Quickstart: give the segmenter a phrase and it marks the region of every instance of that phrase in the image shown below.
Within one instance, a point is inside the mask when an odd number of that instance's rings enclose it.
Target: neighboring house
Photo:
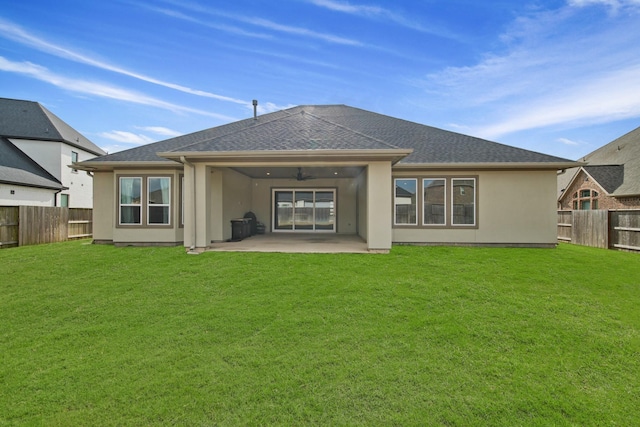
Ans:
[[[632,131],[600,148],[581,159],[587,165],[568,169],[558,176],[558,205],[560,210],[631,209],[640,209],[640,127]]]
[[[105,152],[37,102],[0,98],[0,205],[22,205],[61,206],[91,208],[93,204],[93,188],[92,177],[87,173],[68,167],[74,162],[81,161],[106,154]]]
[[[94,192],[102,194],[95,204],[93,230],[95,243],[134,244],[179,244],[202,251],[213,242],[228,240],[232,235],[231,220],[252,211],[271,234],[304,232],[357,234],[362,237],[371,251],[388,251],[393,244],[453,244],[552,247],[556,244],[556,170],[577,166],[576,162],[500,144],[342,105],[320,106],[300,106],[224,125],[82,162],[76,167],[94,172]]]

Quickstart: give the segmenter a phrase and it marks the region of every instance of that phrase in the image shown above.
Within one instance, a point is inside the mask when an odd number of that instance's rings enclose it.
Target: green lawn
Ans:
[[[118,248],[75,242],[0,250],[0,425],[382,425],[623,426],[640,425],[640,255],[567,245],[550,250],[441,247],[395,247],[389,255],[337,254],[206,253],[198,256],[185,255],[183,248]]]

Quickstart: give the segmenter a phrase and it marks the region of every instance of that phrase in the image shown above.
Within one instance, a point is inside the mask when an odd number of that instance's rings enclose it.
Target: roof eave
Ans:
[[[168,168],[166,167],[174,168],[181,165],[177,163],[164,161],[96,161],[88,160],[81,162],[72,164],[71,168],[89,172],[98,171],[108,171],[120,168],[134,168],[138,169],[147,168]]]
[[[412,153],[413,149],[336,150],[319,150],[266,150],[244,151],[222,151],[204,152],[182,151],[161,152],[156,154],[160,157],[172,160],[179,161],[183,157],[190,160],[197,161],[245,161],[256,160],[263,161],[267,160],[272,161],[289,161],[299,159],[307,160],[311,158],[320,158],[327,161],[348,159],[367,160],[390,160],[394,164]]]
[[[476,170],[480,169],[485,170],[511,170],[515,169],[530,170],[561,170],[581,166],[584,164],[579,162],[568,161],[566,162],[468,162],[434,163],[398,163],[393,167],[399,169],[436,169],[441,170],[445,169],[454,170],[468,170],[472,169]]]
[[[70,188],[62,185],[58,186],[54,185],[43,185],[27,183],[14,181],[4,180],[0,180],[0,183],[10,185],[20,186],[21,187],[36,188],[54,191],[62,191]]]

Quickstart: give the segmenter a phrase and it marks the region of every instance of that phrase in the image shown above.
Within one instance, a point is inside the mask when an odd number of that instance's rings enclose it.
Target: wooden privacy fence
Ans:
[[[0,248],[58,242],[65,241],[70,239],[92,237],[92,209],[57,207],[25,206],[0,206]]]
[[[640,251],[640,210],[580,210],[578,211],[558,211],[558,240],[581,245],[601,248]]]

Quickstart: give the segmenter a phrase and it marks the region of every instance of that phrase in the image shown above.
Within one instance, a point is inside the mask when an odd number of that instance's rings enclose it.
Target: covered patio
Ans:
[[[255,235],[239,241],[213,243],[205,251],[226,252],[270,252],[293,253],[370,253],[366,242],[356,234],[316,233],[268,233],[260,235]]]

